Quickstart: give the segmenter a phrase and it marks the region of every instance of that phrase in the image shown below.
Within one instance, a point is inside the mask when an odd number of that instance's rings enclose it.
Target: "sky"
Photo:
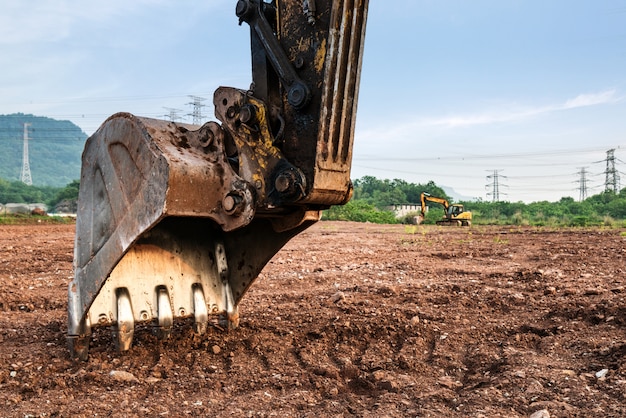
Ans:
[[[453,189],[458,198],[519,202],[556,201],[565,196],[579,200],[583,188],[588,197],[605,189],[608,151],[613,149],[614,163],[620,177],[620,187],[626,187],[626,3],[622,0],[446,0],[370,0],[359,99],[352,169],[352,179],[370,176],[425,184],[429,181]],[[78,0],[0,0],[0,114],[24,113],[72,121],[90,136],[107,117],[121,110],[143,116],[167,119],[174,113],[190,123],[193,98],[200,97],[207,120],[213,120],[212,95],[217,86],[248,87],[251,80],[248,26],[239,26],[234,12],[236,0],[92,0],[88,3]]]

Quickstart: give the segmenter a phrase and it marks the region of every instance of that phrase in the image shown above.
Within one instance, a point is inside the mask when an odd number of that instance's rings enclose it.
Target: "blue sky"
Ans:
[[[492,199],[493,174],[497,172],[501,200],[520,201],[557,200],[566,195],[579,199],[582,167],[586,170],[585,180],[588,196],[604,189],[607,150],[614,149],[622,187],[626,187],[626,4],[623,0],[582,1],[546,0],[448,0],[371,0],[359,100],[352,177],[373,176],[383,179],[402,179],[416,183],[434,182],[467,197]],[[122,110],[144,116],[165,118],[170,109],[179,109],[181,117],[191,112],[191,96],[206,97],[204,112],[212,116],[211,94],[220,85],[246,88],[250,82],[248,27],[239,26],[234,11],[235,0],[165,0],[102,1],[56,0],[0,0],[0,115],[20,112],[73,121],[89,135],[110,115]]]

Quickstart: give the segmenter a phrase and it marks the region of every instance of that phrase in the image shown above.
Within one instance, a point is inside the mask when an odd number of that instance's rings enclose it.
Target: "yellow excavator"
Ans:
[[[421,204],[421,212],[418,218],[418,223],[421,223],[425,218],[427,207],[427,202],[431,202],[441,204],[444,208],[444,217],[436,222],[437,225],[448,226],[471,226],[472,218],[472,212],[464,210],[464,206],[461,204],[450,204],[448,200],[444,198],[432,196],[424,191],[420,196]]]
[[[228,330],[239,326],[238,304],[269,260],[292,238],[319,220],[322,210],[348,202],[353,192],[350,177],[354,131],[368,6],[368,0],[273,0],[240,0],[233,4],[236,18],[250,27],[252,82],[249,89],[218,87],[213,98],[217,121],[198,126],[118,113],[108,118],[88,140],[83,153],[74,250],[74,276],[68,287],[68,346],[73,359],[87,360],[93,327],[111,327],[118,350],[130,350],[136,324],[152,325],[159,338],[168,338],[179,318],[193,318],[195,332],[202,333],[213,324]]]

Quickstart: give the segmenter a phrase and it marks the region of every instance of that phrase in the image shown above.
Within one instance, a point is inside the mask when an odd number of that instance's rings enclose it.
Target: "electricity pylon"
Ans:
[[[28,132],[28,128],[32,123],[24,123],[23,144],[23,161],[20,179],[22,182],[28,185],[32,185],[32,178],[31,174],[29,161]]]

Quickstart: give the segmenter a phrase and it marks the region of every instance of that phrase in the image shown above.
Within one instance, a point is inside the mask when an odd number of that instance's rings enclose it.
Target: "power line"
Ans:
[[[478,159],[507,158],[536,157],[576,154],[604,151],[605,148],[593,147],[595,148],[577,149],[573,150],[571,149],[537,152],[519,152],[505,153],[483,154],[467,154],[455,156],[433,157],[388,157],[372,155],[362,155],[358,158],[365,161],[369,160],[401,162],[401,161],[414,162],[441,161],[462,161]]]

